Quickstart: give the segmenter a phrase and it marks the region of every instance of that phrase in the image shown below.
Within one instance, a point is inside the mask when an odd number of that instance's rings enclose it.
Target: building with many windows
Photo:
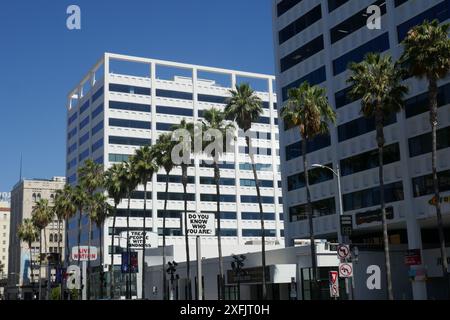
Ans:
[[[4,287],[6,283],[5,279],[6,280],[8,276],[8,256],[9,244],[10,222],[10,202],[4,202],[0,201],[0,299],[4,296]]]
[[[170,131],[171,127],[184,119],[189,122],[201,121],[204,110],[214,107],[222,110],[230,94],[229,90],[242,82],[249,82],[262,100],[264,113],[253,126],[255,153],[265,217],[265,229],[268,249],[284,247],[283,213],[281,201],[281,181],[279,169],[278,122],[273,76],[106,53],[69,95],[67,115],[67,180],[74,186],[77,182],[77,170],[86,159],[92,159],[108,168],[113,164],[125,161],[141,146],[154,144],[160,134]],[[261,247],[260,216],[253,175],[243,133],[239,131],[239,137],[232,150],[221,157],[221,179],[220,186],[223,254],[258,251]],[[146,225],[149,231],[159,234],[159,246],[162,245],[162,218],[165,213],[167,218],[167,245],[173,249],[172,256],[174,260],[181,262],[186,260],[184,239],[180,223],[181,214],[184,210],[184,196],[181,181],[181,169],[177,166],[170,174],[168,211],[164,213],[165,185],[165,175],[162,169],[148,185]],[[187,200],[189,212],[216,213],[216,191],[212,166],[200,156],[193,156],[188,172]],[[114,250],[115,268],[119,268],[126,241],[121,240],[121,233],[126,231],[127,201],[123,201],[118,207],[115,240],[115,246],[111,248],[112,219],[108,219],[102,229],[92,231],[92,244],[99,246],[99,231],[104,234],[102,248],[106,254]],[[130,230],[143,230],[144,187],[140,185],[132,195],[131,204]],[[216,236],[203,240],[203,255],[208,258],[218,256]],[[69,246],[76,246],[77,222],[77,216],[69,224]],[[81,243],[88,244],[87,217],[83,215]],[[195,257],[195,237],[190,241],[190,258]],[[111,263],[109,254],[104,255],[105,269]]]
[[[410,28],[426,20],[448,21],[450,17],[450,0],[415,1],[408,0],[273,0],[273,26],[276,63],[278,103],[279,108],[286,102],[288,90],[307,80],[311,85],[320,85],[327,89],[328,99],[337,113],[337,127],[330,130],[330,134],[318,137],[308,144],[308,164],[320,164],[335,168],[340,167],[344,213],[353,216],[353,242],[361,244],[382,244],[379,204],[379,190],[377,150],[373,119],[363,118],[360,112],[360,101],[352,101],[347,95],[350,89],[347,80],[349,76],[348,66],[349,62],[360,62],[369,51],[392,55],[395,60],[403,53],[401,43]],[[439,266],[435,208],[432,204],[433,195],[431,169],[431,131],[427,106],[427,81],[410,78],[405,80],[410,89],[406,99],[406,109],[385,122],[386,147],[384,153],[385,197],[387,205],[390,240],[392,244],[401,244],[410,249],[422,249],[423,265],[411,268],[412,275],[419,271],[427,273],[428,281],[413,281],[412,292],[414,298],[421,299],[428,296],[433,299],[435,292],[446,292]],[[285,237],[287,246],[293,245],[296,239],[310,237],[306,211],[306,196],[303,174],[302,156],[299,132],[280,121],[280,151],[285,219]],[[339,203],[337,195],[336,180],[332,172],[318,168],[309,168],[311,175],[311,190],[314,213],[314,232],[318,238],[335,240],[337,231],[337,210]],[[446,225],[446,240],[450,239],[450,202],[446,200],[450,193],[450,76],[439,82],[438,172],[443,200],[442,208]],[[381,13],[381,29],[369,29],[366,24],[371,14],[366,11],[370,5],[377,5]]]
[[[11,210],[9,246],[8,283],[7,294],[9,299],[15,299],[20,298],[29,300],[32,299],[32,289],[36,295],[38,291],[39,271],[38,259],[39,257],[39,240],[32,244],[31,254],[32,254],[33,265],[30,269],[30,249],[27,243],[21,241],[18,237],[18,230],[24,219],[31,219],[33,210],[36,202],[42,199],[47,199],[52,207],[57,190],[63,189],[65,182],[65,177],[54,177],[51,179],[25,179],[16,184],[11,193]],[[58,223],[56,215],[53,220],[42,233],[42,253],[46,254],[53,253],[58,253],[58,240],[60,240],[61,251],[62,257],[64,257],[65,235],[64,223],[61,227],[61,233],[58,233]],[[45,285],[47,277],[47,267],[46,260],[43,260],[42,269],[42,285],[45,291]],[[55,271],[52,267],[51,274],[51,281],[55,280]],[[31,271],[34,277],[34,283],[32,283]],[[46,298],[43,290],[42,298]]]

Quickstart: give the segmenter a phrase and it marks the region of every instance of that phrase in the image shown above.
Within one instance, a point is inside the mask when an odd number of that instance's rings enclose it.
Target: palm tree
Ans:
[[[44,250],[46,254],[47,249],[46,232],[46,228],[52,220],[53,216],[53,210],[50,208],[48,199],[42,199],[37,201],[32,211],[32,222],[39,232],[40,236],[40,254],[39,259],[40,263],[39,276],[39,300],[42,300],[41,291],[42,287],[41,283],[42,273],[42,258],[43,260],[42,253],[42,231],[44,235],[44,244],[45,248]]]
[[[62,253],[60,241],[62,236],[61,227],[62,221],[65,221],[65,228],[66,236],[65,234],[66,242],[65,249],[66,253],[66,257],[65,261],[68,262],[69,260],[69,253],[68,230],[68,222],[75,214],[77,209],[72,200],[73,195],[72,194],[73,190],[70,185],[66,185],[63,190],[58,190],[55,197],[54,211],[58,219],[58,241],[59,263],[59,268],[63,267],[62,266]],[[60,291],[61,293],[61,301],[63,297],[62,282]]]
[[[139,181],[144,187],[144,203],[143,226],[143,240],[142,249],[143,253],[142,266],[142,278],[141,295],[142,299],[145,299],[145,257],[146,235],[146,225],[147,211],[146,207],[147,203],[147,185],[152,179],[154,173],[158,171],[158,168],[153,159],[153,155],[150,146],[145,146],[135,151],[137,152],[133,158],[132,157],[134,169],[137,175]]]
[[[99,192],[94,194],[90,200],[90,219],[94,222],[97,227],[99,231],[100,265],[100,298],[103,298],[104,279],[103,274],[103,235],[102,228],[106,219],[113,210],[111,205],[107,202],[108,198],[105,194]]]
[[[390,300],[394,300],[392,289],[391,269],[389,251],[389,243],[385,205],[384,179],[383,172],[383,149],[385,142],[384,131],[383,129],[385,121],[389,119],[392,115],[398,113],[404,106],[403,98],[408,91],[407,87],[401,84],[402,78],[402,73],[396,65],[394,65],[390,56],[370,53],[366,56],[365,60],[358,64],[354,63],[350,65],[351,75],[348,82],[352,84],[352,88],[349,94],[356,100],[361,98],[361,112],[365,117],[374,118],[376,129],[376,137],[378,148],[381,214],[382,218],[384,247],[388,290],[388,296]]]
[[[37,241],[38,238],[40,238],[39,230],[38,230],[30,219],[24,219],[18,230],[18,238],[22,241],[26,242],[28,246],[30,253],[30,274],[32,290],[33,290],[33,296],[34,294],[34,281],[33,260],[32,243]]]
[[[79,249],[81,242],[81,221],[83,213],[83,210],[86,208],[87,204],[87,200],[88,198],[83,188],[79,185],[78,185],[73,188],[72,193],[72,202],[75,206],[77,208],[78,214],[78,222],[77,245]],[[81,273],[80,276],[80,282],[82,286],[83,284],[83,273]],[[78,255],[77,263],[79,267],[80,265],[80,260],[81,256],[79,253]],[[80,287],[79,294],[79,299],[82,299],[82,290]]]
[[[262,296],[264,300],[267,298],[266,273],[265,231],[264,224],[264,213],[261,198],[259,182],[255,163],[251,146],[250,132],[252,125],[252,123],[257,121],[263,112],[262,104],[261,100],[247,82],[240,85],[236,85],[235,90],[230,90],[231,97],[228,100],[224,111],[227,119],[235,121],[240,129],[242,129],[246,135],[245,139],[248,149],[255,181],[257,196],[259,203],[262,239]]]
[[[153,157],[158,167],[164,168],[166,174],[165,183],[165,197],[163,215],[163,231],[162,229],[163,237],[162,253],[163,261],[162,265],[163,287],[163,299],[168,300],[167,280],[165,267],[166,265],[166,255],[165,251],[166,245],[166,218],[167,214],[168,192],[170,172],[173,170],[174,164],[172,161],[171,152],[175,145],[175,143],[172,139],[171,133],[167,133],[159,136],[156,142],[152,147]]]
[[[139,182],[137,175],[132,164],[133,162],[133,157],[131,157],[128,162],[124,163],[123,169],[120,174],[120,180],[122,184],[123,189],[126,190],[126,194],[128,199],[127,214],[127,250],[128,260],[127,264],[128,266],[127,289],[127,298],[130,299],[132,298],[131,287],[131,270],[130,265],[131,257],[130,259],[129,232],[129,222],[131,211],[130,205],[131,201],[131,197],[133,192],[136,188]]]
[[[182,182],[184,193],[184,222],[185,228],[184,232],[185,236],[186,260],[186,264],[187,290],[188,295],[187,299],[191,301],[192,297],[190,275],[190,264],[189,239],[187,232],[187,195],[188,173],[188,167],[191,165],[182,161],[180,166],[182,170]],[[190,141],[184,141],[189,147],[190,151],[192,143],[194,134],[194,123],[188,123],[184,118],[178,125],[174,125],[172,128],[173,131],[178,130],[184,130],[189,132],[190,137]],[[188,150],[183,149],[183,153]]]
[[[438,98],[438,88],[437,84],[438,80],[445,78],[450,70],[450,40],[448,36],[450,25],[449,23],[441,25],[436,19],[430,23],[426,21],[421,25],[417,26],[410,30],[403,42],[405,50],[400,60],[405,63],[411,75],[420,78],[424,78],[428,79],[430,120],[432,132],[432,164],[433,186],[434,194],[436,201],[436,213],[442,263],[442,267],[443,275],[447,283],[448,291],[450,297],[450,275],[448,272],[448,263],[445,242],[444,230],[441,209],[439,190],[439,184],[436,165],[437,161],[437,137],[436,132],[438,124],[437,102]]]
[[[91,158],[85,161],[83,166],[78,169],[79,183],[86,193],[88,198],[92,198],[94,191],[103,186],[104,180],[103,169],[103,165],[95,163]],[[89,218],[88,243],[88,252],[87,275],[87,300],[90,300],[90,293],[91,269],[90,252],[92,233],[92,222]]]
[[[115,228],[116,223],[117,207],[125,195],[125,190],[123,185],[120,179],[123,169],[124,163],[118,163],[112,165],[105,173],[105,187],[109,196],[114,200],[113,221],[111,237],[111,246],[110,257],[111,261],[110,276],[110,298],[114,299],[115,278],[114,275],[114,250]]]
[[[214,179],[216,186],[216,195],[217,211],[216,215],[217,223],[218,245],[219,263],[219,274],[220,278],[219,289],[220,294],[219,297],[222,301],[225,299],[223,262],[221,240],[221,222],[220,199],[220,178],[219,157],[223,152],[226,141],[227,133],[232,129],[236,129],[233,125],[225,121],[225,113],[219,109],[213,108],[204,111],[204,121],[202,122],[203,128],[203,132],[207,133],[210,130],[214,130],[222,135],[222,139],[220,140],[214,141],[218,149],[212,150],[212,154],[214,166]]]
[[[317,277],[317,261],[313,220],[313,210],[311,202],[311,197],[309,183],[309,177],[307,159],[307,143],[316,136],[328,133],[328,122],[335,123],[336,116],[326,97],[326,93],[325,89],[317,86],[310,86],[308,82],[304,82],[297,88],[290,89],[288,93],[288,101],[281,111],[281,116],[285,121],[298,127],[302,141],[302,154],[307,200],[307,209],[309,221],[310,242],[312,265],[313,277],[312,282],[316,289],[318,288]]]

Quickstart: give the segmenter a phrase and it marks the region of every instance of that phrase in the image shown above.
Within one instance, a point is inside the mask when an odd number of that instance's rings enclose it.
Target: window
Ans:
[[[260,220],[261,216],[261,213],[259,212],[242,212],[241,215],[242,219],[245,220]],[[268,213],[264,212],[264,220],[266,220],[270,221],[275,220],[275,214],[273,213]]]
[[[347,70],[348,66],[352,61],[358,63],[362,61],[367,53],[373,52],[376,53],[381,53],[389,49],[389,35],[387,32],[376,38],[345,54],[338,58],[333,61],[333,68],[335,76]]]
[[[414,197],[419,197],[434,194],[434,190],[433,175],[429,174],[412,179]],[[439,191],[441,192],[450,191],[450,170],[438,172],[438,177]]]
[[[201,194],[200,200],[202,201],[209,202],[217,202],[217,195],[215,194]],[[234,195],[225,195],[221,194],[220,197],[220,202],[236,202],[236,196]]]
[[[368,17],[367,10],[368,5],[360,11],[344,21],[333,27],[330,31],[331,42],[332,44],[346,37],[361,28],[366,26]],[[381,15],[384,15],[386,12],[386,0],[378,0],[373,3],[373,5],[377,5],[381,10]]]
[[[371,169],[379,166],[378,153],[378,149],[376,149],[354,156],[340,160],[341,174],[343,176],[345,176]],[[394,144],[383,147],[383,164],[385,165],[399,161],[400,161],[400,156],[399,143]]]
[[[76,174],[72,174],[74,175],[69,176],[67,180],[69,184],[72,184],[76,182]]]
[[[219,163],[219,169],[226,169],[230,170],[235,169],[235,167],[234,163]],[[212,163],[210,164],[203,161],[200,164],[200,168],[214,168],[214,165]]]
[[[244,187],[256,187],[256,184],[254,179],[240,179],[240,185]],[[271,188],[273,188],[273,181],[271,180],[259,180],[259,183],[260,187]]]
[[[335,93],[335,99],[336,109],[338,109],[342,107],[355,101],[357,101],[356,100],[352,98],[349,94],[352,88],[353,87],[349,87]]]
[[[93,136],[101,130],[103,129],[104,122],[103,121],[103,120],[100,122],[92,128],[91,133],[92,137]]]
[[[306,147],[307,153],[311,153],[327,147],[331,145],[331,139],[330,135],[318,135],[311,140],[307,141],[307,145]],[[295,143],[285,147],[286,155],[286,161],[288,161],[302,156],[302,143],[303,142],[299,141]]]
[[[68,134],[68,140],[69,140],[77,134],[77,127],[73,128]]]
[[[168,123],[162,123],[158,122],[156,126],[156,130],[161,131],[171,131],[173,126],[176,124]]]
[[[329,13],[335,10],[341,6],[349,1],[350,0],[328,0],[328,11]]]
[[[69,126],[77,119],[78,115],[79,114],[75,113],[70,117],[69,116],[68,123]]]
[[[76,157],[74,158],[70,161],[68,162],[67,166],[67,170],[69,170],[74,167],[75,167],[77,163],[77,159]]]
[[[89,125],[89,116],[88,116],[82,120],[79,125],[79,130],[81,131],[88,123]]]
[[[317,53],[323,50],[324,48],[323,36],[322,35],[312,40],[294,51],[280,60],[280,66],[281,72],[283,72],[302,62]]]
[[[50,242],[53,242],[53,234],[50,234],[49,239]],[[52,249],[51,247],[50,249]]]
[[[124,162],[128,161],[129,157],[131,157],[130,155],[120,154],[109,154],[109,161],[112,162]]]
[[[95,119],[97,116],[103,112],[104,106],[105,105],[101,104],[92,112],[91,116],[91,120]]]
[[[431,132],[424,134],[409,139],[409,151],[410,157],[414,157],[420,155],[432,152],[432,147],[431,140],[432,142]],[[450,147],[450,126],[442,129],[437,130],[437,150],[439,150]]]
[[[134,146],[142,146],[151,145],[151,139],[140,138],[128,137],[113,136],[109,136],[109,144],[127,145]]]
[[[258,171],[272,171],[272,166],[271,164],[267,164],[257,163],[255,164],[257,172]],[[240,170],[252,170],[252,165],[249,163],[241,163],[239,164]]]
[[[109,121],[109,125],[112,126],[128,128],[143,129],[150,130],[151,128],[151,122],[134,120],[124,119],[110,118]]]
[[[88,132],[82,136],[79,140],[79,146],[82,146],[85,142],[89,140],[90,136],[90,133]]]
[[[141,112],[151,112],[151,105],[142,104],[126,102],[110,101],[109,104],[109,108],[112,109],[125,110]]]
[[[261,237],[262,235],[262,230],[260,229],[243,229],[242,232],[242,236],[245,237]],[[268,237],[276,237],[276,230],[274,229],[265,229],[264,232],[265,236]]]
[[[157,89],[156,91],[156,95],[159,97],[163,97],[170,98],[186,100],[192,100],[193,98],[192,93],[176,91],[160,89]]]
[[[68,153],[67,151],[68,155],[69,155],[75,151],[76,149],[77,151],[77,144],[75,141],[75,143],[71,145],[68,149]]]
[[[185,196],[187,197],[187,201],[195,201],[195,194],[193,193],[186,193],[188,194],[180,193],[170,193],[170,191],[167,195],[168,196],[168,200],[179,201],[183,201],[185,200]],[[164,200],[166,199],[166,193],[164,192],[158,192],[157,196],[158,200]]]
[[[93,144],[91,149],[92,153],[93,153],[100,148],[103,147],[104,141],[102,137],[101,139],[100,139],[96,142]]]
[[[92,96],[92,103],[94,103],[99,97],[103,95],[104,87],[101,87],[100,89],[95,92]]]
[[[395,7],[397,7],[410,0],[395,0],[394,4],[395,2]]]
[[[348,211],[355,210],[367,207],[376,206],[380,204],[380,194],[379,187],[375,187],[343,195],[343,203],[344,211]],[[390,184],[384,186],[385,200],[386,203],[400,201],[404,199],[403,186],[402,181]]]
[[[220,233],[221,236],[226,237],[237,237],[237,231],[236,229],[226,228],[221,228]],[[219,234],[218,230],[216,228],[216,234]]]
[[[241,195],[241,202],[244,203],[259,203],[258,198],[257,196],[243,195]],[[264,204],[274,204],[274,197],[265,196],[261,196],[261,202]]]
[[[109,86],[109,90],[115,92],[125,93],[132,94],[141,95],[145,95],[150,96],[151,92],[150,88],[141,87],[128,85],[116,84],[110,84]]]
[[[302,1],[303,0],[284,0],[277,4],[277,16],[279,17],[286,12],[296,5]]]
[[[338,126],[338,138],[339,142],[340,142],[362,135],[375,130],[375,122],[374,118],[362,117]],[[384,120],[384,126],[391,125],[397,121],[396,114],[392,114],[390,118]]]
[[[228,97],[218,96],[202,94],[198,94],[198,101],[205,102],[222,104],[226,104],[228,99]]]
[[[407,34],[410,29],[417,25],[421,24],[425,20],[431,21],[435,19],[440,20],[438,21],[443,22],[450,18],[450,0],[445,0],[420,14],[401,24],[397,27],[398,41],[399,43],[403,41]]]
[[[284,102],[288,99],[288,90],[292,88],[295,88],[299,86],[304,82],[307,81],[311,86],[320,84],[321,83],[325,81],[326,81],[326,71],[325,66],[323,66],[318,69],[293,82],[282,88],[282,98]]]
[[[269,157],[272,153],[272,150],[269,148],[256,147],[252,147],[251,152],[252,150],[252,154],[264,155],[268,155]],[[245,146],[241,146],[240,145],[239,150],[240,153],[249,154],[249,147]]]
[[[428,92],[425,92],[409,99],[405,101],[405,113],[406,119],[429,111],[429,103]],[[438,96],[438,107],[441,107],[450,103],[450,83],[439,87]]]
[[[103,164],[104,160],[103,154],[102,156],[101,156],[93,161],[96,163],[99,164]]]
[[[83,161],[85,159],[89,156],[89,148],[88,148],[85,150],[81,153],[80,152],[79,158],[79,162]]]
[[[313,211],[313,217],[318,217],[323,216],[332,215],[336,213],[335,202],[335,198],[334,197],[316,201],[311,203]],[[290,222],[300,221],[308,218],[309,213],[307,209],[307,204],[300,204],[302,205],[297,205],[289,208],[289,212]]]
[[[182,176],[180,175],[169,175],[168,180],[169,183],[182,183]],[[158,175],[157,178],[157,182],[160,183],[165,183],[166,181],[166,175]],[[195,184],[195,177],[193,176],[188,176],[188,184]]]
[[[144,217],[144,210],[142,209],[130,209],[130,217]],[[117,216],[120,217],[127,217],[128,215],[128,209],[117,209]],[[147,208],[146,213],[146,217],[151,217],[152,215],[152,210]],[[126,232],[126,227],[125,230]],[[110,232],[111,233],[112,229]]]
[[[331,180],[334,178],[334,174],[330,170],[322,168],[315,168],[308,170],[309,178],[309,184],[312,185]],[[305,187],[306,183],[305,180],[305,176],[304,172],[303,172],[288,176],[288,191],[296,190]],[[326,165],[326,166],[332,168],[332,163]]]
[[[80,115],[84,113],[89,107],[90,106],[90,102],[88,99],[80,108],[79,113]]]
[[[322,18],[321,10],[321,6],[319,5],[314,8],[281,30],[280,30],[278,34],[279,40],[279,46],[285,42],[301,32]]]
[[[170,228],[166,227],[165,230],[165,235],[168,236],[182,236],[182,232],[180,228]],[[163,228],[158,228],[158,235],[161,236],[163,235]]]
[[[189,109],[176,107],[158,106],[156,106],[156,112],[162,114],[176,115],[183,116],[193,116],[193,109]]]
[[[221,177],[219,180],[219,184],[221,185],[230,186],[234,186],[235,184],[235,179],[231,178],[225,178]],[[215,185],[215,179],[212,177],[200,177],[200,184],[211,185]]]

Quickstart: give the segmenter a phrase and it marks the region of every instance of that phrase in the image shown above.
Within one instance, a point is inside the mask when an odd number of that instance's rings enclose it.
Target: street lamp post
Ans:
[[[329,167],[319,164],[312,164],[312,168],[318,168],[330,170],[337,178],[338,201],[339,211],[337,215],[336,214],[337,220],[337,235],[339,244],[349,244],[349,240],[348,236],[343,237],[341,227],[341,217],[344,213],[343,209],[342,200],[341,184],[340,177],[340,172],[339,165],[336,166],[336,171]],[[353,299],[353,286],[351,278],[345,278],[345,282],[348,295],[349,293],[349,299]]]

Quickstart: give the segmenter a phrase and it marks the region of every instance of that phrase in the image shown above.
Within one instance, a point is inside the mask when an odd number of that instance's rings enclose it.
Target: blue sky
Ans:
[[[20,155],[23,154],[23,176],[27,178],[45,178],[65,174],[65,113],[66,95],[75,86],[85,73],[100,57],[103,52],[111,52],[270,74],[274,74],[273,43],[271,25],[271,0],[129,0],[125,1],[107,0],[32,0],[2,1],[0,10],[0,191],[10,191],[19,178]],[[72,32],[66,28],[66,8],[72,4],[80,5],[82,18],[82,30]]]

